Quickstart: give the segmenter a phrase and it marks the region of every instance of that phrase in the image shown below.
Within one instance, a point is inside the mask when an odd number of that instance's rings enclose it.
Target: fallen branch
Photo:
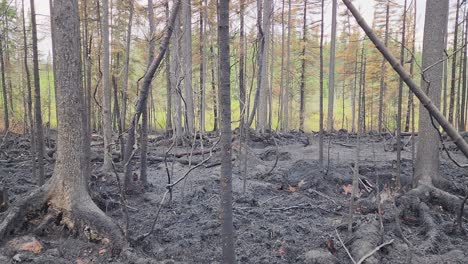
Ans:
[[[366,259],[374,254],[378,251],[383,247],[393,243],[394,241],[394,239],[391,239],[391,240],[384,243],[378,246],[370,252],[363,256],[356,264],[362,264]]]
[[[342,240],[337,229],[335,227],[335,232],[339,241],[353,263],[356,264],[356,263],[354,259]]]
[[[276,157],[275,162],[273,166],[266,174],[266,175],[270,175],[276,167],[279,159],[279,150],[277,142],[274,136],[272,136],[273,139],[275,144],[276,152]]]

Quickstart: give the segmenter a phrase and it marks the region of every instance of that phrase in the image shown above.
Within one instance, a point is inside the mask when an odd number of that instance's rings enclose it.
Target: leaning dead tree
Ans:
[[[58,97],[57,107],[59,120],[58,127],[57,159],[52,178],[44,185],[36,189],[25,198],[11,207],[0,224],[0,241],[10,235],[15,233],[16,229],[24,230],[25,228],[34,229],[58,224],[74,235],[105,244],[112,244],[117,251],[124,246],[122,233],[118,227],[103,211],[98,208],[89,195],[87,182],[90,174],[88,159],[89,144],[82,86],[80,43],[80,29],[78,5],[78,0],[54,0],[52,21],[56,46],[53,50],[57,68],[56,78]],[[32,227],[27,216],[37,216],[41,222],[38,226]]]
[[[386,47],[382,41],[380,40],[355,7],[350,0],[342,0],[353,15],[358,23],[369,38],[384,57],[416,96],[424,107],[426,108],[433,117],[440,125],[447,134],[464,155],[468,158],[468,145],[463,138],[453,126],[448,121],[433,102],[430,99],[426,94],[416,83],[411,77],[411,76]]]
[[[132,166],[131,161],[136,151],[135,142],[136,128],[143,111],[146,108],[148,95],[151,87],[151,83],[156,72],[164,57],[169,44],[179,10],[181,0],[177,0],[174,4],[164,38],[161,43],[159,49],[159,53],[149,65],[143,78],[143,83],[140,91],[138,100],[135,107],[136,111],[131,121],[130,126],[128,129],[128,136],[125,148],[124,165],[125,163],[125,187],[126,191],[131,193],[137,191],[133,185],[132,172]]]

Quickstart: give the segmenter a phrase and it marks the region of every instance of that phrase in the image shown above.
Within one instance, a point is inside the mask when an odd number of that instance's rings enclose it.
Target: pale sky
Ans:
[[[37,19],[39,27],[39,36],[41,39],[39,46],[40,52],[44,58],[51,51],[50,29],[49,12],[49,0],[35,0],[36,6]],[[370,25],[372,23],[375,1],[373,0],[355,0],[354,2],[356,7],[360,10],[363,16]],[[417,38],[418,46],[420,47],[422,40],[422,35],[424,24],[424,15],[426,0],[408,0],[408,4],[412,1],[417,1],[417,7],[418,11],[417,20]],[[330,32],[331,10],[331,0],[326,0],[326,11],[325,15],[326,25],[325,30]],[[25,1],[25,4],[29,10],[29,1]],[[276,5],[280,5],[279,0],[274,0]],[[394,2],[403,3],[403,0],[394,0]],[[141,0],[137,0],[143,4],[147,1]],[[20,0],[16,0],[20,6]],[[155,0],[158,1],[166,1],[164,0]]]

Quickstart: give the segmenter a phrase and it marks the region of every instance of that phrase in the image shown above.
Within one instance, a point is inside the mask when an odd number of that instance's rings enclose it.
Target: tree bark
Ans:
[[[219,97],[221,117],[221,198],[221,225],[222,253],[222,262],[228,264],[235,263],[234,234],[232,204],[232,164],[231,160],[232,156],[231,149],[231,108],[230,85],[230,58],[229,35],[229,0],[220,0],[218,3],[218,36],[219,58]]]
[[[41,99],[40,90],[39,60],[38,56],[37,37],[37,32],[35,7],[34,0],[30,0],[31,18],[32,41],[33,57],[33,65],[34,87],[34,107],[36,142],[36,154],[38,173],[38,185],[40,186],[44,184],[45,180],[43,159],[44,157],[44,139],[43,132]]]

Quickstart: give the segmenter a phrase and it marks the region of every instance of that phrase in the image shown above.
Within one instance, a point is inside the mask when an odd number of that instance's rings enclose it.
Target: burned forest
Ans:
[[[459,0],[0,0],[0,264],[32,263],[113,264],[173,264],[192,263],[417,264],[468,264],[468,1]]]

